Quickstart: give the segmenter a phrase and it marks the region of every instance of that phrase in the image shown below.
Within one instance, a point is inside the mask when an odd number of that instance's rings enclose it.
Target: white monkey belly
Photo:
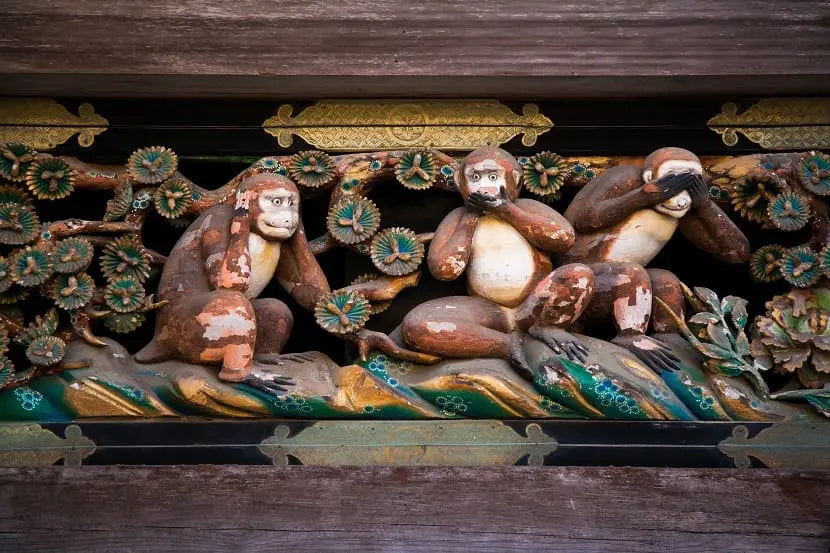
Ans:
[[[268,241],[253,232],[249,234],[248,245],[251,261],[251,274],[249,286],[245,294],[247,298],[257,298],[273,277],[280,258],[280,243]]]
[[[612,242],[603,260],[610,261],[636,263],[644,266],[651,262],[673,235],[679,223],[679,219],[660,213],[652,209],[643,209],[633,214],[619,225],[606,239]]]
[[[529,284],[535,275],[535,253],[533,248],[521,234],[511,225],[492,216],[484,216],[479,220],[472,241],[471,261],[467,269],[468,287],[471,293],[502,305],[514,304],[523,299]]]

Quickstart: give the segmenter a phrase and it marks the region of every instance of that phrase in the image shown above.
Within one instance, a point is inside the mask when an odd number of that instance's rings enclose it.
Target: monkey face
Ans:
[[[504,168],[494,160],[485,160],[475,164],[464,167],[464,177],[467,195],[478,192],[490,195],[494,197],[499,197],[501,189],[507,187]]]
[[[281,187],[270,187],[261,190],[251,211],[252,223],[252,229],[262,236],[270,239],[285,240],[291,237],[297,229],[299,224],[299,195],[294,191]]]
[[[703,172],[702,166],[699,161],[688,159],[668,159],[660,164],[655,175],[651,169],[646,169],[643,174],[643,179],[646,183],[651,182],[651,179],[659,180],[689,173],[695,175],[702,176]],[[654,206],[654,209],[659,212],[675,218],[681,218],[689,211],[692,205],[692,201],[691,196],[688,191],[684,190],[658,205]]]

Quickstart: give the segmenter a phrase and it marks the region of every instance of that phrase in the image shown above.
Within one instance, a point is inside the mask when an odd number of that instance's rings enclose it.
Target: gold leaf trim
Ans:
[[[401,148],[430,147],[444,150],[471,150],[481,146],[502,144],[523,133],[522,143],[526,146],[535,145],[538,136],[552,129],[553,122],[540,112],[536,104],[525,104],[520,116],[499,101],[485,100],[406,101],[348,100],[322,100],[306,108],[292,118],[293,107],[288,104],[281,105],[274,116],[264,121],[262,126],[266,132],[276,137],[280,146],[286,148],[292,146],[294,134],[317,148],[333,151],[382,150]]]
[[[542,465],[545,456],[555,451],[559,445],[555,439],[547,435],[537,423],[530,423],[525,426],[523,435],[502,422],[492,421],[459,420],[453,421],[358,421],[320,421],[290,437],[290,429],[284,425],[277,426],[273,435],[262,442],[258,448],[278,465],[288,464],[288,455],[295,457],[303,464],[332,466],[355,465],[385,465],[408,466],[441,465],[448,466],[480,466],[513,465],[527,455],[529,465]]]
[[[714,116],[706,123],[709,128],[722,136],[723,143],[729,146],[735,146],[739,141],[738,132],[751,141],[771,150],[830,148],[830,98],[770,98],[761,100],[739,114],[737,105],[731,102],[723,104],[721,113]]]
[[[0,142],[18,142],[26,144],[38,150],[46,150],[54,148],[78,133],[78,143],[83,147],[88,147],[94,142],[95,136],[105,131],[109,125],[108,120],[96,113],[92,104],[84,103],[79,106],[78,115],[74,115],[55,100],[40,98],[0,98]]]
[[[762,462],[768,468],[795,470],[823,470],[830,469],[830,422],[802,422],[796,421],[775,424],[758,432],[754,437],[750,438],[748,428],[744,425],[734,426],[731,437],[725,439],[718,444],[718,449],[733,460],[736,467],[745,468],[751,465],[750,457],[754,457]]]
[[[37,424],[29,423],[0,425],[0,466],[51,466],[63,457],[65,466],[80,466],[83,459],[94,452],[96,446],[93,441],[83,435],[80,427],[76,425],[66,427],[63,438]]]

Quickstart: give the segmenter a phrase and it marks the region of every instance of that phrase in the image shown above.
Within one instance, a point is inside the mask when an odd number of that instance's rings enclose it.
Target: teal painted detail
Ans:
[[[0,392],[0,420],[22,421],[57,422],[68,421],[69,417],[57,408],[38,391],[28,387],[19,387]]]

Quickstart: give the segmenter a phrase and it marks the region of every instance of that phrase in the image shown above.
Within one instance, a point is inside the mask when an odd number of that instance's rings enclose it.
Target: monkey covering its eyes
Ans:
[[[682,316],[685,302],[679,279],[669,271],[644,268],[661,250],[677,230],[694,245],[727,263],[743,263],[749,259],[749,243],[745,236],[710,198],[701,163],[693,153],[681,148],[667,147],[655,151],[646,158],[642,166],[617,166],[596,177],[578,193],[564,214],[573,225],[577,233],[574,247],[560,257],[561,262],[585,262],[593,271],[595,278],[593,298],[579,321],[584,326],[596,326],[611,318],[618,332],[614,342],[629,349],[656,371],[678,369],[678,361],[664,342],[644,335],[650,325],[656,333],[677,333],[676,324],[661,308],[653,309],[652,295],[657,296]]]

